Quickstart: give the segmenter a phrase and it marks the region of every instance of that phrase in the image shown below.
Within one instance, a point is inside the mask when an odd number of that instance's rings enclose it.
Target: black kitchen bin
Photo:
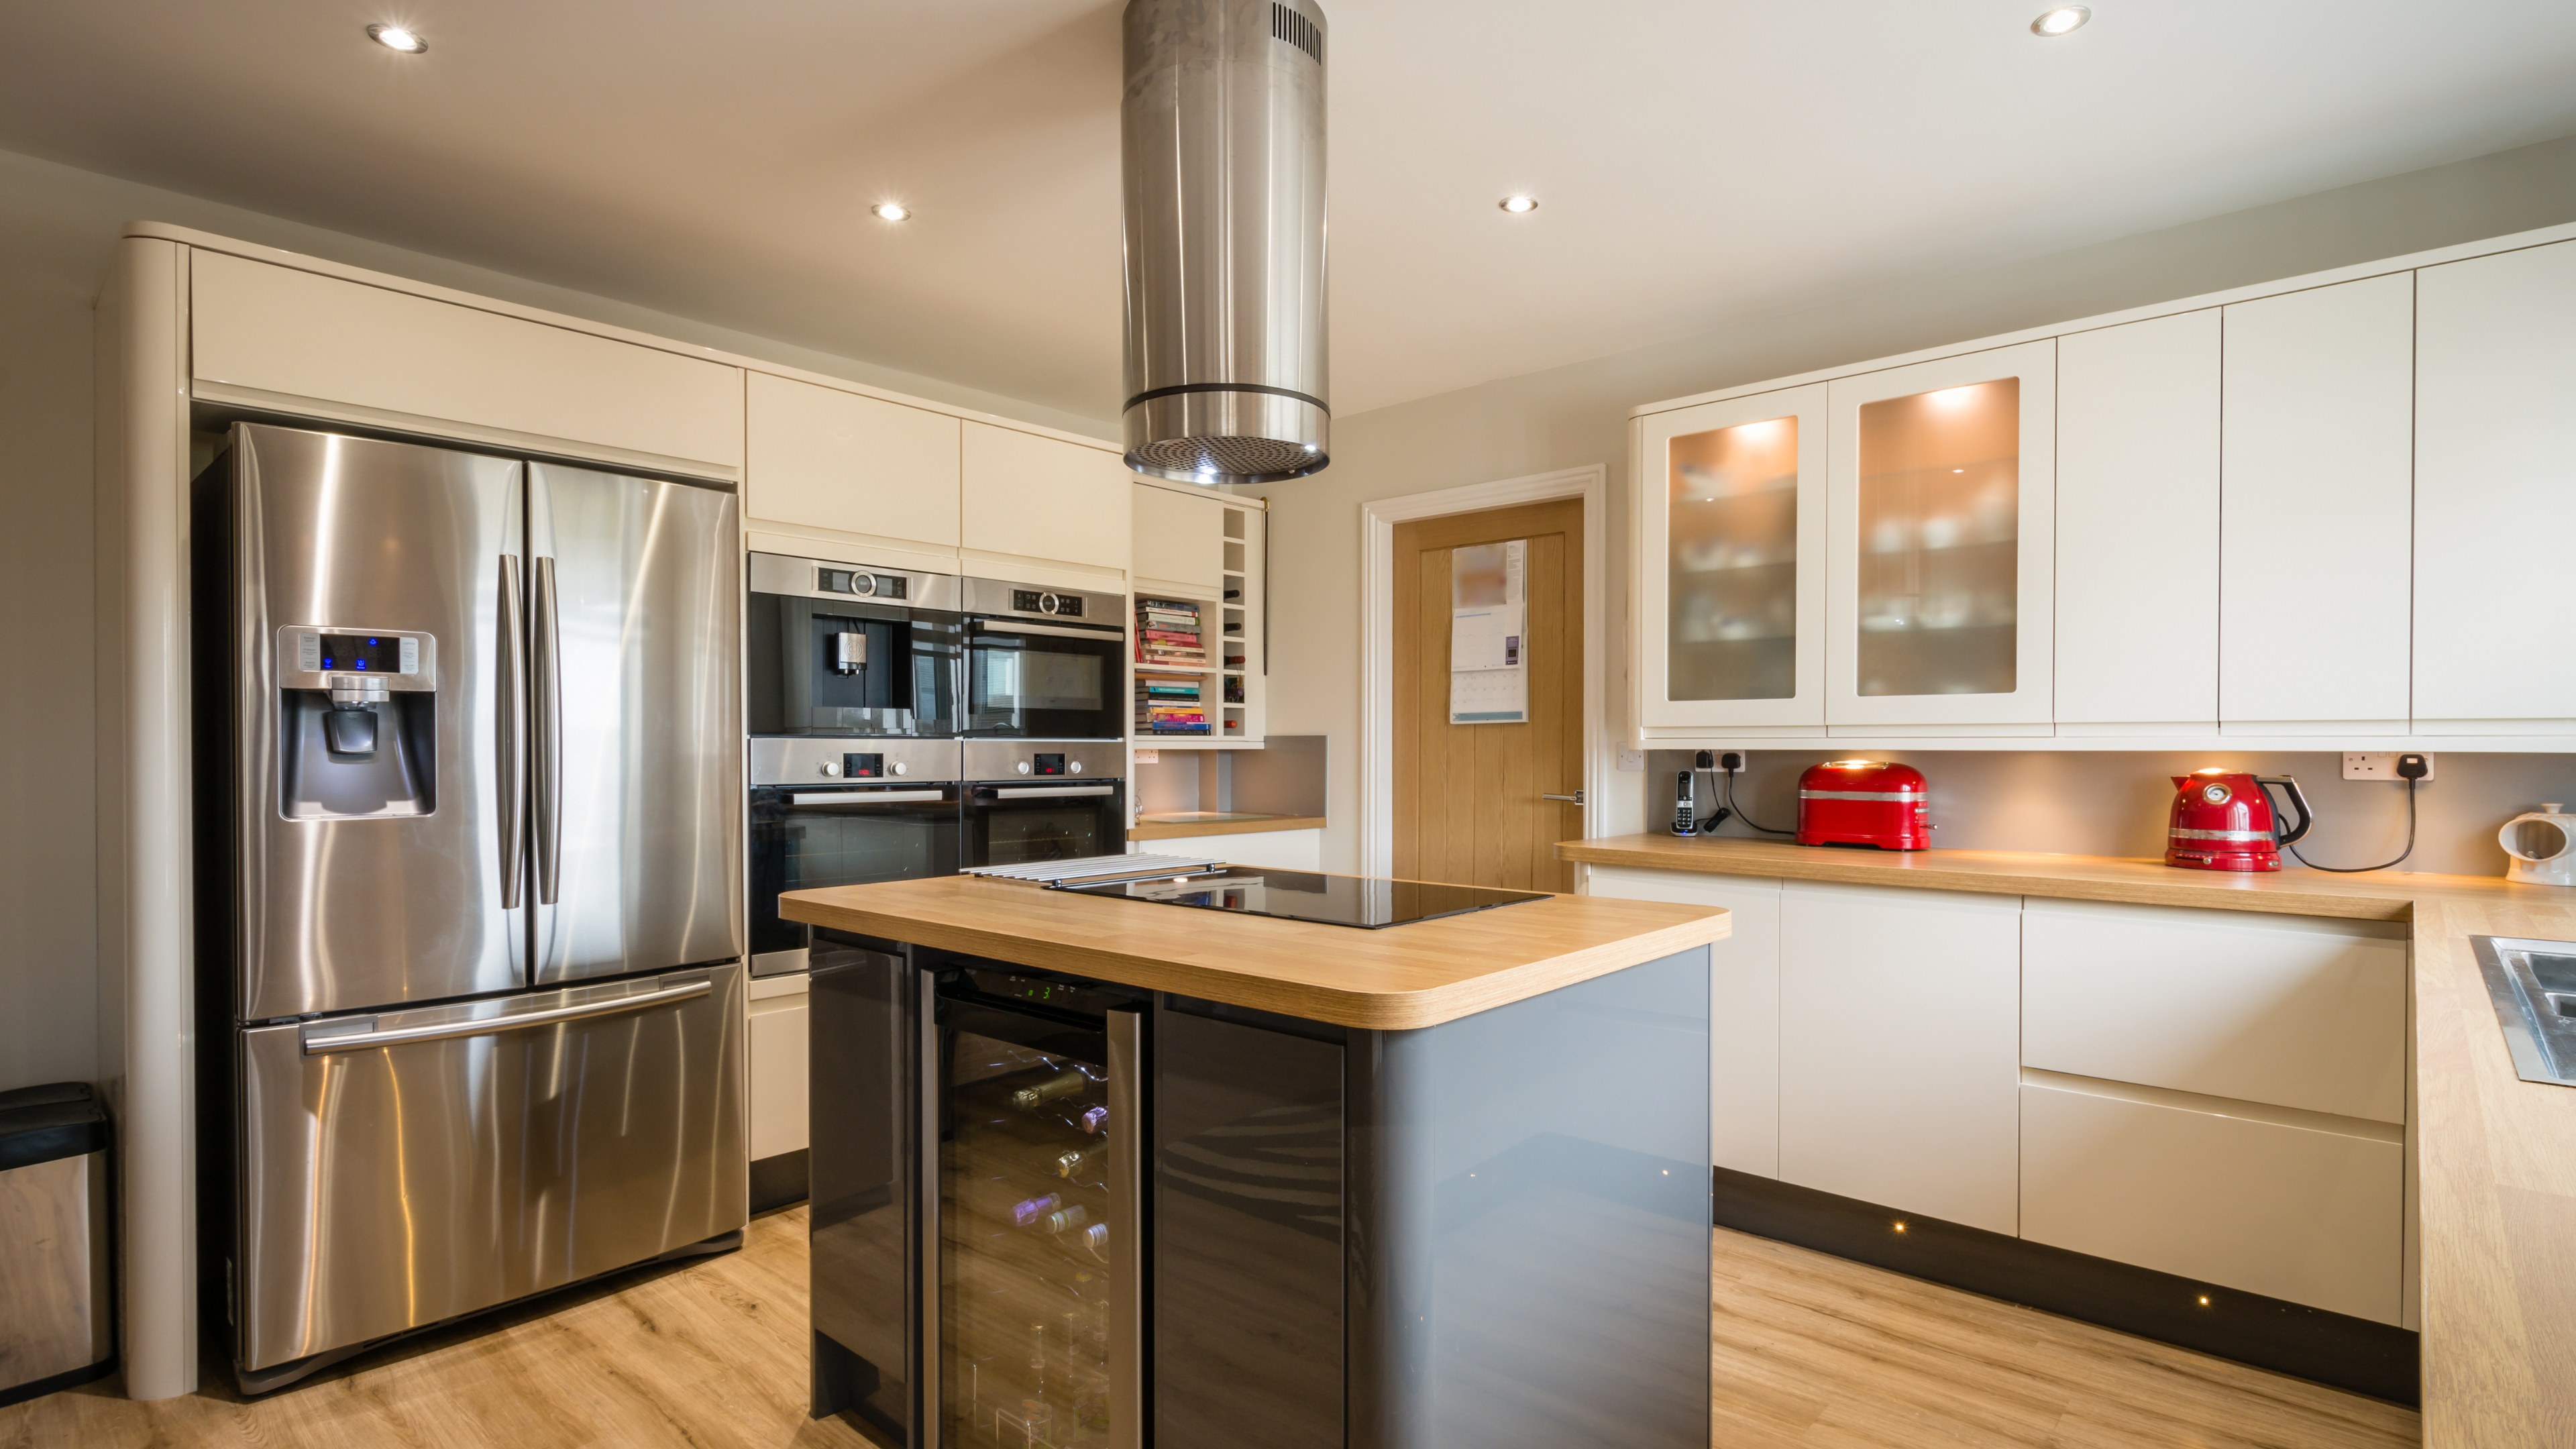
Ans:
[[[104,1107],[86,1083],[64,1083],[0,1093],[0,1326],[0,1407],[104,1377],[115,1365],[109,1249],[111,1127]]]

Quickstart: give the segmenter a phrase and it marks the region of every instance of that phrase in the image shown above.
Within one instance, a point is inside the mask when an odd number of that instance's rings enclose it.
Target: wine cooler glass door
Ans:
[[[1136,1442],[1132,1425],[1113,1437],[1114,1375],[1129,1368],[1112,1346],[1122,1324],[1118,1265],[1135,1232],[1132,1194],[1115,1190],[1110,1140],[1127,1125],[1114,1120],[1109,1036],[1097,1017],[1079,1010],[1024,1013],[977,999],[952,999],[944,985],[938,1005],[940,1068],[940,1443],[944,1449],[1107,1449]],[[1046,984],[1011,980],[1023,991],[1048,992]],[[1058,987],[1076,999],[1098,993]]]

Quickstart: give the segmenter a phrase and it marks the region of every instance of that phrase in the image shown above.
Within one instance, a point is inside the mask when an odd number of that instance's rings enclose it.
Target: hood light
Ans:
[[[2066,5],[2049,10],[2037,17],[2030,25],[2031,32],[2046,39],[2069,34],[2088,23],[2092,15],[2089,7],[2081,5]]]
[[[417,33],[403,26],[376,22],[365,27],[369,37],[389,49],[408,54],[424,53],[428,48],[428,42]]]

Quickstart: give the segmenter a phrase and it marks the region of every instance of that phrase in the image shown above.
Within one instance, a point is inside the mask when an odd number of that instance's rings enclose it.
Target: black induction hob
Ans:
[[[1372,929],[1405,924],[1547,898],[1544,893],[1272,869],[1230,867],[1184,875],[1060,885],[1056,889],[1143,901]]]

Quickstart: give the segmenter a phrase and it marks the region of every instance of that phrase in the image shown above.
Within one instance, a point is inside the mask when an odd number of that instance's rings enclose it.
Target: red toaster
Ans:
[[[1929,847],[1928,785],[1923,773],[1905,764],[1864,760],[1837,760],[1809,767],[1800,778],[1796,842],[1800,845],[1844,845],[1915,851]]]

